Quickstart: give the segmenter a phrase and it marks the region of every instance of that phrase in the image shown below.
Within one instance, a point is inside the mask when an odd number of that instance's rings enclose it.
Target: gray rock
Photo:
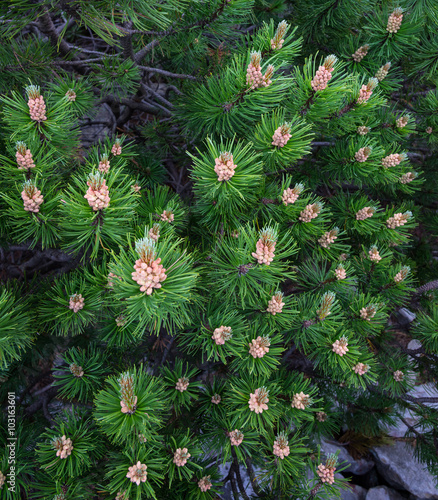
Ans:
[[[407,348],[410,350],[416,350],[422,347],[422,345],[420,341],[416,339],[412,339],[408,344]]]
[[[403,438],[408,430],[408,426],[399,419],[395,426],[388,427],[385,432],[390,436],[397,438]],[[417,423],[418,419],[412,412],[407,409],[403,411],[402,416],[407,423],[412,426]]]
[[[372,452],[376,460],[377,471],[384,477],[388,484],[397,489],[406,490],[417,497],[420,500],[438,500],[438,490],[435,485],[435,481],[432,475],[428,472],[423,464],[418,462],[414,457],[412,449],[405,443],[398,441],[393,445],[383,446],[374,448]]]
[[[341,500],[366,500],[367,490],[358,485],[348,483],[348,489],[346,490],[341,490]]]
[[[433,397],[438,398],[438,391],[435,385],[431,384],[423,384],[421,385],[415,386],[412,390],[408,392],[408,395],[415,398]],[[404,437],[408,429],[408,427],[400,420],[396,425],[391,427],[387,429],[387,434],[393,437]],[[414,425],[418,422],[418,417],[412,412],[406,409],[403,413],[403,417],[410,426]],[[423,404],[430,407],[438,409],[438,403],[434,403],[424,402]]]
[[[89,117],[82,118],[80,123],[81,131],[81,140],[82,146],[86,149],[101,141],[105,141],[106,137],[114,134],[116,127],[116,119],[112,110],[108,104],[104,103],[98,108],[93,110]]]
[[[386,486],[379,486],[369,490],[366,496],[366,500],[404,500],[404,498],[396,491]]]
[[[406,325],[412,322],[416,319],[416,314],[408,309],[406,308],[401,308],[396,312],[397,319],[400,325]]]
[[[337,450],[341,450],[338,457],[339,462],[346,462],[350,464],[345,470],[344,472],[349,472],[356,475],[363,475],[368,473],[374,466],[374,462],[365,458],[355,459],[349,454],[345,447],[332,441],[321,440],[321,451],[326,455],[333,453],[336,453]]]

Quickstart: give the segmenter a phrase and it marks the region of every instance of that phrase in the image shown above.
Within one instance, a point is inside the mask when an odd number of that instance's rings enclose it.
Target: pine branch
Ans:
[[[97,104],[106,103],[119,103],[125,105],[129,107],[133,110],[138,110],[143,111],[147,113],[154,114],[159,114],[160,112],[158,106],[153,105],[127,98],[121,98],[121,99],[111,95],[107,95],[102,99]]]
[[[51,370],[49,370],[42,373],[35,377],[32,381],[24,390],[17,399],[17,407],[21,405],[24,399],[24,398],[30,391],[34,386],[46,377],[51,374]]]
[[[429,291],[433,290],[438,289],[438,280],[434,280],[432,281],[427,283],[423,285],[416,289],[415,294],[418,295],[423,293]]]
[[[416,398],[406,394],[403,396],[403,400],[404,399],[411,402],[423,405],[425,403],[438,403],[438,397],[422,397]]]
[[[140,64],[142,60],[148,52],[149,52],[161,42],[161,40],[157,38],[138,51],[134,56],[133,59],[137,64]]]
[[[250,477],[251,483],[255,493],[259,496],[257,497],[263,498],[267,496],[265,493],[263,493],[257,481],[253,467],[250,458],[248,457],[245,462],[246,462],[248,473]]]
[[[125,35],[127,36],[120,37],[120,43],[122,47],[123,51],[123,60],[130,59],[134,61],[135,61],[135,57],[133,49],[132,39],[132,35]],[[127,23],[128,27],[132,27],[132,22]]]
[[[101,58],[115,57],[119,57],[120,54],[109,54],[102,52],[99,51],[86,49],[82,47],[70,44],[71,49],[74,49],[87,54],[93,54],[97,55],[102,57]]]
[[[235,473],[235,464],[234,461],[231,465],[229,473],[226,478],[224,482],[224,483],[228,480],[230,480],[233,494],[235,500],[239,500],[239,494],[236,482]]]
[[[48,407],[49,397],[45,394],[42,398],[42,405],[43,413],[45,417],[49,422],[49,423],[52,427],[54,421],[48,409]]]
[[[149,94],[149,93],[162,102],[162,103],[171,108],[174,108],[174,105],[166,99],[156,92],[149,86],[143,83],[142,82],[141,87],[145,95]]]
[[[237,457],[236,453],[233,447],[231,447],[231,452],[233,459],[233,463],[239,489],[240,489],[242,496],[244,500],[249,500],[249,498],[246,493],[241,476],[240,472],[240,468]]]
[[[41,409],[43,409],[43,405],[48,405],[49,402],[56,396],[58,391],[58,387],[52,387],[45,393],[44,397],[40,398],[34,403],[25,409],[25,416],[28,417],[32,416],[34,414]]]
[[[64,55],[70,54],[71,50],[70,46],[64,39],[60,39],[57,31],[50,16],[48,8],[43,6],[44,14],[39,18],[39,22],[38,26],[42,33],[46,35],[49,39],[52,45],[58,49]]]
[[[195,77],[191,75],[190,75],[175,73],[174,73],[157,68],[155,68],[139,65],[139,68],[144,70],[149,73],[155,73],[159,74],[173,78],[184,79],[194,80],[195,81],[199,79]]]
[[[82,66],[90,64],[97,64],[101,62],[102,62],[102,58],[89,58],[91,59],[73,60],[57,60],[52,62],[52,64],[60,66],[64,65],[67,66]]]

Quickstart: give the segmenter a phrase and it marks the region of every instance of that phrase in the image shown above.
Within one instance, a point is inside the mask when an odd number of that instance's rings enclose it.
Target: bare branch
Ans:
[[[139,68],[144,70],[148,72],[149,73],[157,73],[166,76],[174,78],[195,80],[199,79],[191,75],[182,74],[174,73],[160,69],[139,65]]]
[[[51,43],[54,47],[59,48],[60,53],[67,56],[71,51],[71,47],[64,39],[60,39],[57,31],[50,16],[49,12],[47,7],[44,7],[44,14],[39,18],[39,22],[38,26],[42,33],[46,35],[49,39]]]
[[[433,290],[438,289],[438,280],[434,280],[423,285],[416,289],[415,294],[419,295],[425,292]]]

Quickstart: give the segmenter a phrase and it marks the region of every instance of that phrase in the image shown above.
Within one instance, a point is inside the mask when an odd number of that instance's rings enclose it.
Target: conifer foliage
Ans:
[[[9,460],[7,411],[1,420],[0,500],[218,499],[230,484],[234,498],[249,499],[240,471],[247,470],[255,498],[290,499],[336,498],[348,485],[347,465],[336,455],[323,455],[320,438],[339,439],[347,430],[368,443],[377,442],[409,409],[416,423],[408,425],[407,440],[416,439],[415,453],[438,478],[438,412],[427,406],[434,398],[416,398],[410,393],[419,380],[437,384],[438,370],[437,160],[438,130],[437,66],[438,22],[435,2],[408,0],[397,2],[338,0],[238,0],[188,1],[12,0],[0,4],[0,373],[2,402],[15,398],[17,448],[14,467]],[[416,310],[408,325],[398,320],[405,309]],[[15,470],[15,489],[7,484]]]

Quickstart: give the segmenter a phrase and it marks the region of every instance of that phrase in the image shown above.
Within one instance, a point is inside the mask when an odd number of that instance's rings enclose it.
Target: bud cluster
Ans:
[[[232,331],[231,327],[224,326],[220,326],[220,327],[215,329],[213,333],[212,339],[214,340],[217,345],[221,345],[226,344],[224,343],[232,338]]]
[[[364,103],[368,101],[372,94],[374,89],[377,87],[378,83],[378,79],[374,78],[370,78],[367,84],[368,85],[362,85],[361,89],[360,89],[358,98],[357,99],[357,103],[360,104]]]
[[[335,270],[335,273],[337,280],[341,280],[346,279],[347,273],[346,275],[346,271],[342,264],[339,264]]]
[[[168,211],[164,210],[160,217],[161,221],[170,223],[174,221],[174,214],[172,211]]]
[[[270,42],[272,50],[277,50],[282,48],[284,41],[284,35],[285,35],[288,28],[288,23],[284,20],[278,24],[278,25],[277,29],[273,38]]]
[[[377,311],[377,305],[373,304],[369,305],[370,306],[365,307],[360,310],[360,317],[366,321],[370,321],[375,315]]]
[[[348,342],[347,338],[344,336],[340,339],[335,341],[332,345],[332,351],[342,357],[343,356],[349,351],[348,346]]]
[[[134,465],[128,468],[128,472],[126,476],[126,477],[130,479],[131,481],[132,482],[137,484],[137,486],[140,485],[140,482],[145,482],[147,479],[147,466],[139,461]]]
[[[416,178],[418,174],[415,172],[408,172],[404,174],[403,174],[400,179],[400,183],[405,184],[407,184],[411,182]]]
[[[70,296],[69,305],[69,309],[73,310],[74,313],[76,313],[84,307],[84,299],[82,295],[80,294],[74,294]]]
[[[327,414],[324,412],[316,412],[316,418],[318,421],[319,422],[325,422],[327,418]]]
[[[71,455],[73,448],[72,441],[69,437],[68,440],[64,434],[62,437],[58,437],[53,439],[52,441],[52,445],[55,450],[57,450],[56,455],[56,456],[62,458],[60,459],[65,459],[70,455]]]
[[[330,245],[336,240],[338,236],[339,231],[338,227],[324,233],[323,236],[318,239],[318,243],[324,248],[330,248]]]
[[[362,136],[363,136],[369,133],[370,132],[370,128],[366,126],[359,126],[357,130],[357,133]]]
[[[290,448],[288,445],[288,440],[286,435],[284,432],[280,432],[282,433],[279,433],[273,445],[273,454],[281,459],[283,459],[290,454]]]
[[[277,235],[275,230],[269,227],[261,230],[259,234],[259,239],[256,245],[256,251],[251,254],[258,262],[260,264],[270,265],[273,260],[275,255],[274,252],[276,244]]]
[[[261,52],[252,52],[250,62],[247,68],[247,73],[246,80],[251,89],[255,89],[261,87],[268,87],[272,82],[271,78],[275,68],[271,65],[269,65],[264,75],[262,74],[261,67]]]
[[[211,399],[211,403],[218,405],[221,401],[221,396],[218,394],[214,394]]]
[[[154,289],[158,289],[162,287],[161,283],[167,278],[166,271],[161,263],[161,258],[155,259],[155,240],[148,237],[146,237],[136,242],[136,250],[138,253],[140,258],[135,263],[134,268],[135,272],[131,273],[132,279],[140,285],[140,292],[146,292],[147,295],[151,295]]]
[[[369,49],[369,45],[367,44],[358,48],[354,54],[352,54],[352,57],[355,62],[360,62],[367,54]]]
[[[409,119],[409,117],[407,116],[402,116],[396,120],[396,127],[400,129],[404,128],[408,123]]]
[[[99,172],[103,173],[104,174],[108,173],[110,168],[110,163],[107,154],[103,154],[99,162],[98,168]]]
[[[135,394],[135,383],[134,376],[128,372],[123,372],[118,380],[119,387],[121,400],[120,402],[121,408],[121,412],[131,414],[135,413],[137,401],[137,397]]]
[[[408,266],[403,266],[401,270],[395,275],[394,280],[397,284],[400,283],[406,279],[410,271],[410,267]]]
[[[297,408],[295,409],[303,410],[311,404],[311,400],[310,396],[302,392],[293,395],[293,399],[291,405],[292,408]]]
[[[322,209],[322,207],[321,203],[317,202],[317,203],[307,205],[304,210],[301,211],[299,218],[300,221],[307,223],[309,222],[318,216]]]
[[[408,211],[407,211],[403,214],[401,213],[397,213],[393,215],[395,216],[389,218],[386,223],[388,228],[393,229],[405,225],[407,222],[412,216],[412,212]]]
[[[325,293],[324,294],[322,298],[320,310],[319,308],[316,312],[318,316],[319,320],[323,321],[327,316],[331,314],[331,308],[335,300],[335,293],[330,291]]]
[[[228,437],[229,435],[230,441],[232,446],[238,446],[242,443],[244,436],[243,432],[240,432],[242,431],[236,429],[236,430],[229,432]]]
[[[374,207],[364,207],[363,209],[359,210],[356,214],[356,220],[365,220],[372,217],[374,214],[376,210]]]
[[[255,358],[261,358],[269,352],[270,342],[270,338],[267,336],[259,336],[255,339],[253,339],[249,345],[249,353]]]
[[[271,144],[278,147],[284,147],[287,143],[291,137],[291,136],[290,132],[291,128],[290,124],[286,123],[276,129],[272,138],[272,142]]]
[[[181,377],[183,378],[179,378],[176,384],[175,389],[182,393],[183,392],[187,390],[189,385],[189,379],[186,377]]]
[[[112,288],[114,284],[113,279],[114,278],[121,279],[121,277],[114,274],[115,273],[110,272],[107,279],[107,286],[111,288]]]
[[[311,82],[312,89],[316,92],[317,91],[323,90],[326,88],[329,81],[332,77],[332,73],[334,68],[335,63],[337,62],[337,58],[333,55],[328,55],[325,59],[322,66],[320,66],[316,72],[314,77]]]
[[[215,165],[214,170],[218,177],[218,181],[226,181],[230,180],[233,176],[235,172],[235,168],[238,166],[233,163],[233,155],[229,152],[221,152],[219,158],[215,158]]]
[[[148,235],[151,239],[155,241],[155,242],[158,241],[160,234],[160,228],[159,224],[155,223],[152,228],[149,230]]]
[[[127,322],[127,318],[123,315],[120,315],[115,318],[115,322],[118,328],[125,326]]]
[[[114,156],[118,156],[122,154],[121,138],[120,140],[118,137],[115,141],[115,142],[112,147],[111,152]]]
[[[299,183],[300,184],[295,184],[294,188],[288,188],[283,191],[282,198],[283,204],[286,205],[295,203],[301,193],[304,189],[304,188],[303,184]]]
[[[404,377],[404,373],[402,371],[398,370],[396,370],[393,374],[393,378],[396,382],[400,382],[403,381]]]
[[[382,159],[382,165],[386,168],[392,167],[398,165],[407,158],[407,155],[404,153],[400,154],[391,154]]]
[[[33,181],[29,180],[23,184],[23,191],[21,192],[21,196],[23,200],[24,204],[24,210],[29,212],[38,213],[40,205],[44,202],[43,196],[41,195],[41,191],[37,189]]]
[[[39,122],[47,120],[46,113],[46,107],[45,102],[43,97],[40,93],[40,88],[36,86],[32,85],[25,88],[28,98],[28,103],[30,118],[35,121]]]
[[[322,483],[324,483],[333,484],[335,479],[334,475],[335,469],[336,471],[335,467],[330,467],[328,466],[323,464],[319,464],[317,469],[317,473]]]
[[[379,82],[384,80],[388,74],[391,67],[391,62],[388,62],[380,68],[379,69],[376,73],[375,77]]]
[[[18,169],[23,170],[28,170],[35,167],[35,163],[34,163],[32,154],[30,150],[26,148],[26,144],[20,141],[16,143],[16,158],[18,166]]]
[[[370,249],[368,253],[371,261],[379,262],[382,259],[376,246],[374,244]]]
[[[70,371],[75,377],[80,378],[84,375],[84,371],[83,371],[82,367],[74,363],[71,363],[69,367]]]
[[[188,460],[191,456],[190,452],[189,454],[187,448],[178,448],[175,452],[174,454],[173,463],[177,465],[179,467],[185,466]]]
[[[68,89],[65,95],[66,96],[69,102],[74,102],[76,99],[76,94],[73,89]]]
[[[369,366],[369,365],[359,362],[352,368],[357,375],[362,376],[367,373],[370,367]]]
[[[401,8],[396,8],[390,15],[388,18],[387,26],[386,30],[390,33],[396,33],[400,29],[403,17],[403,9]]]
[[[267,403],[269,402],[268,396],[269,392],[264,386],[255,390],[255,392],[250,394],[250,398],[248,402],[250,411],[254,411],[257,415],[268,409]]]
[[[84,197],[88,202],[91,208],[95,211],[101,210],[108,207],[110,202],[109,189],[106,184],[106,181],[100,173],[92,174],[88,178],[87,184],[89,187]]]
[[[210,479],[211,476],[209,475],[201,478],[198,482],[198,487],[200,488],[201,492],[205,492],[212,488],[212,483]]]
[[[283,301],[283,293],[281,292],[276,292],[276,294],[272,296],[272,297],[268,303],[267,312],[275,316],[277,314],[282,312],[282,308],[283,308],[285,304]]]
[[[358,150],[355,155],[355,159],[356,161],[361,163],[367,161],[367,160],[370,155],[372,151],[372,148],[370,147],[363,147]]]

